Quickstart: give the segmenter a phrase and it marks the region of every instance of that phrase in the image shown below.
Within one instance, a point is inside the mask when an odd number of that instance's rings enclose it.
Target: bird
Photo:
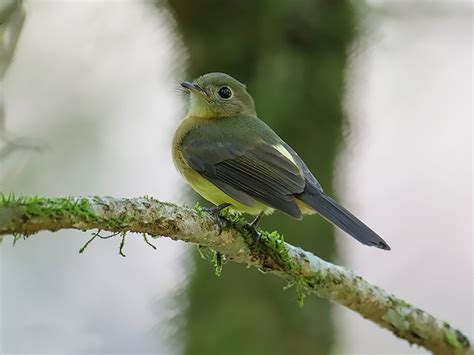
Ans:
[[[263,216],[278,210],[297,220],[301,220],[304,215],[318,214],[363,244],[390,251],[389,245],[376,233],[350,212],[324,193],[320,184],[297,153],[262,120],[257,115],[254,102],[245,85],[227,74],[215,72],[203,75],[192,81],[184,81],[180,84],[189,95],[189,108],[186,116],[177,127],[172,142],[172,155],[174,164],[183,177],[196,192],[215,206],[208,210],[216,217],[216,222],[222,227],[219,217],[220,212],[227,207],[230,211],[257,216],[248,226],[253,235],[259,236],[257,228]]]

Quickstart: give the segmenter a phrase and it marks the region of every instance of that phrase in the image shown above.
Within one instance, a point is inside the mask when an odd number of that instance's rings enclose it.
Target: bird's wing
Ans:
[[[231,134],[223,135],[219,128],[210,126],[200,127],[183,139],[182,146],[183,156],[189,166],[237,201],[245,203],[249,196],[276,209],[280,210],[297,219],[303,217],[292,195],[302,193],[305,187],[305,178],[302,167],[298,165],[290,152],[278,141],[270,142],[260,137],[252,140],[236,127]]]
[[[310,185],[317,190],[318,190],[323,193],[323,190],[320,184],[309,169],[305,163],[299,156],[287,143],[283,142],[282,143],[282,144],[286,150],[290,153],[293,159],[296,163],[299,167],[300,166],[306,181],[306,185]]]

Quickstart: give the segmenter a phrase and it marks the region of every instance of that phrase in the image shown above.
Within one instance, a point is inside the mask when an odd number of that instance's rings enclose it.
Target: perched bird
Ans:
[[[233,210],[257,216],[249,225],[250,230],[256,235],[256,228],[262,216],[279,210],[296,219],[301,219],[304,214],[319,214],[363,244],[387,250],[391,250],[386,242],[356,217],[324,193],[319,183],[296,152],[286,143],[265,123],[257,117],[253,99],[246,89],[245,85],[225,73],[208,73],[191,82],[182,82],[181,86],[190,92],[189,110],[185,118],[176,130],[172,145],[173,160],[177,168],[194,190],[207,200],[218,206],[211,209],[218,221],[220,211],[227,207]]]

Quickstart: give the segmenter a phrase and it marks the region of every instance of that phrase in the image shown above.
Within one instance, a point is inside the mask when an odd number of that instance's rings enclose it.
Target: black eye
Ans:
[[[225,87],[221,87],[218,92],[219,96],[224,99],[228,99],[232,97],[232,91],[229,87],[223,86]]]

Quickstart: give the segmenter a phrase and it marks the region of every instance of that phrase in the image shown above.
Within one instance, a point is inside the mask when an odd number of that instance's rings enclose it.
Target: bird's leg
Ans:
[[[262,218],[264,214],[265,213],[261,212],[255,217],[255,219],[246,226],[252,235],[256,240],[255,242],[256,242],[257,244],[260,239],[261,234],[257,230],[258,225],[259,225]]]
[[[223,228],[223,220],[221,216],[220,217],[220,212],[224,209],[232,205],[228,203],[224,203],[217,206],[211,207],[203,207],[202,209],[206,212],[212,215],[216,224],[218,225],[219,229],[219,236],[222,232]]]

